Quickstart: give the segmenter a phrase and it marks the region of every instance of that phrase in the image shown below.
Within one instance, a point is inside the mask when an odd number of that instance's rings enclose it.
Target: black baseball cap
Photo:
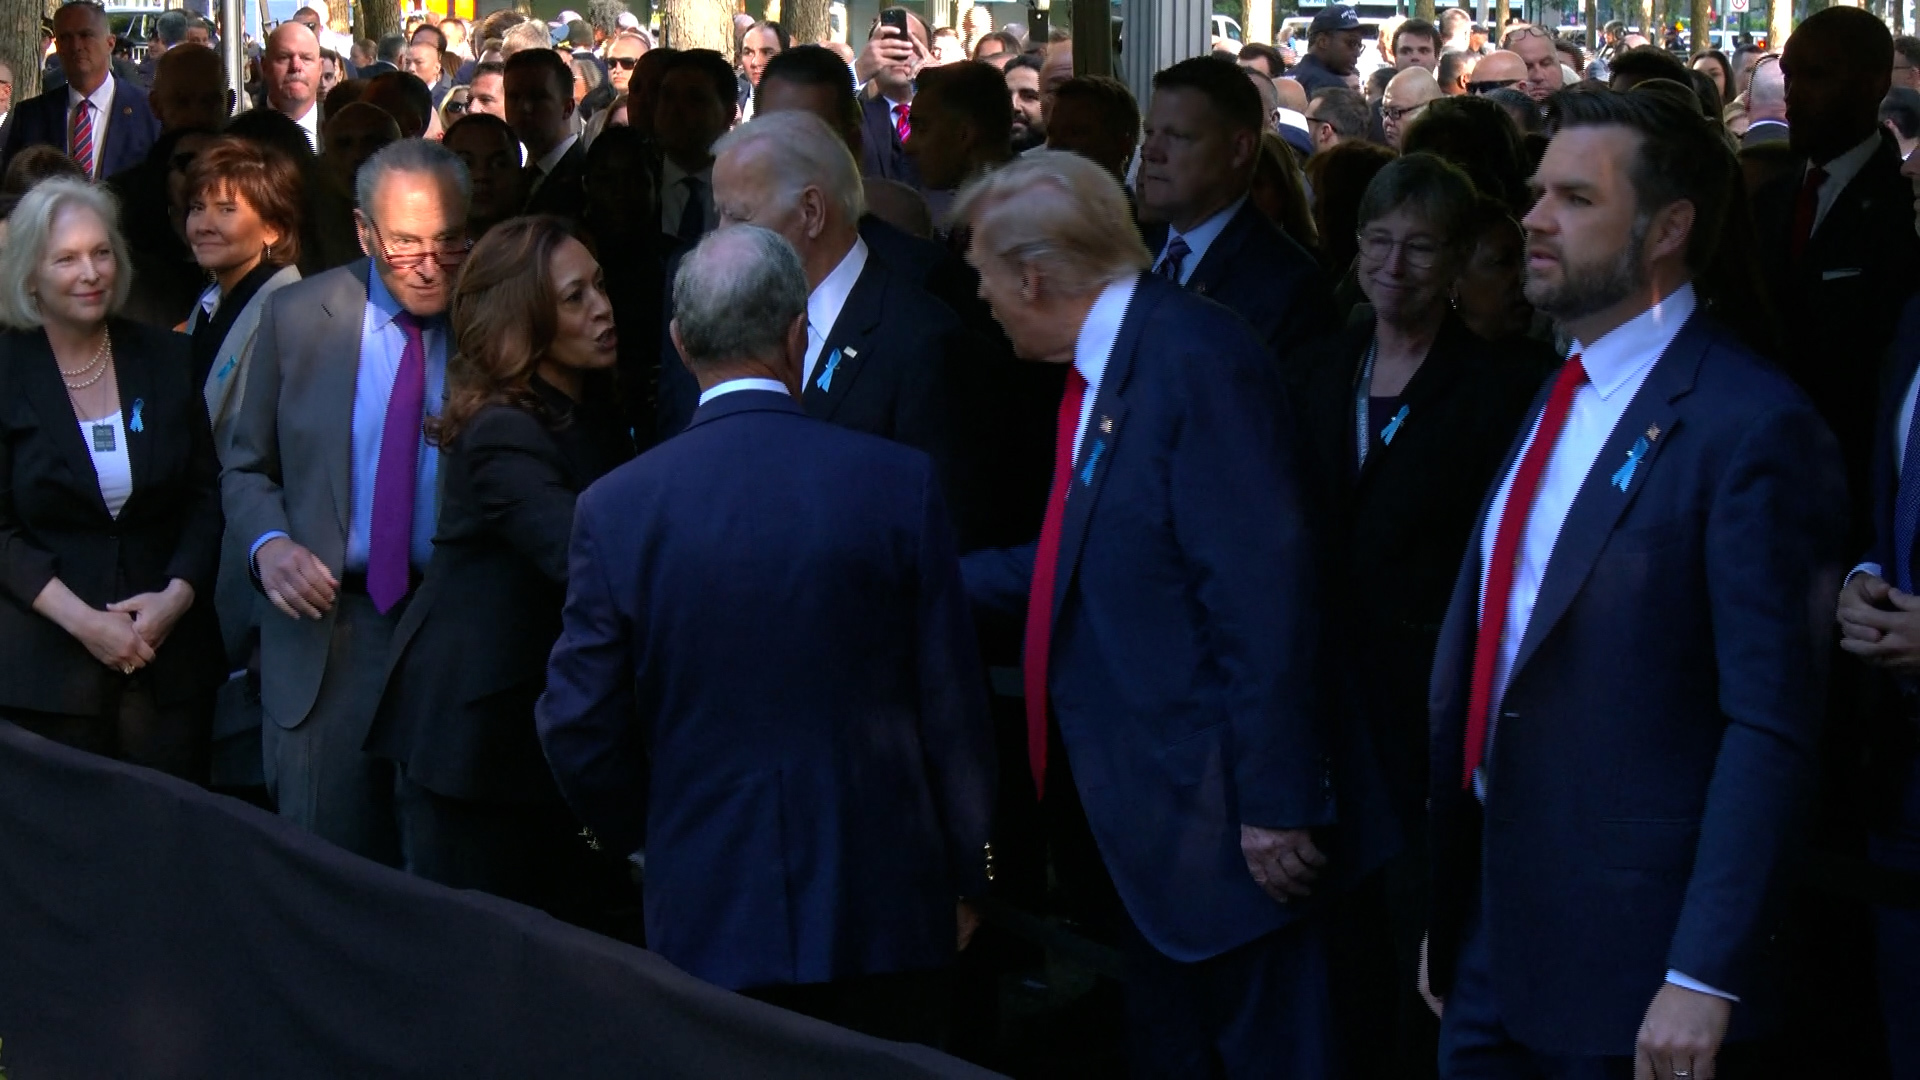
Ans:
[[[1342,4],[1329,4],[1316,14],[1309,28],[1309,36],[1324,33],[1336,33],[1360,28],[1359,16],[1353,7]]]

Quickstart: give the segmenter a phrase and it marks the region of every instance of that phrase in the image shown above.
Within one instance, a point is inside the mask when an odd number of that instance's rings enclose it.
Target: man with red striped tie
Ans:
[[[1717,243],[1721,193],[1733,178],[1734,160],[1686,104],[1646,90],[1557,95],[1557,133],[1535,177],[1539,200],[1530,215],[1526,293],[1574,342],[1491,494],[1441,634],[1433,683],[1431,992],[1443,1001],[1442,1077],[1703,1079],[1754,1075],[1780,1014],[1778,958],[1772,954],[1783,876],[1810,808],[1828,636],[1823,617],[1844,556],[1846,508],[1838,445],[1803,393],[1704,313],[1690,278]]]
[[[1334,1077],[1324,900],[1390,854],[1377,773],[1359,769],[1341,725],[1325,724],[1316,700],[1314,563],[1287,417],[1273,363],[1251,331],[1233,313],[1153,273],[1138,233],[1122,227],[1128,206],[1117,180],[1096,163],[1066,151],[1034,150],[962,190],[954,210],[989,304],[1021,358],[1070,365],[1058,417],[1053,485],[1038,543],[1017,549],[976,553],[962,565],[977,610],[1025,620],[1024,672],[1029,762],[1061,883],[1082,895],[1081,923],[1113,937],[1126,959],[1125,1000],[1135,1076]]]
[[[143,161],[160,127],[141,88],[116,78],[111,71],[114,38],[104,8],[90,0],[70,0],[57,10],[54,20],[55,50],[68,83],[20,103],[8,120],[4,150],[0,152],[0,171],[23,149],[39,145],[52,146],[68,154],[91,179],[101,180]]]

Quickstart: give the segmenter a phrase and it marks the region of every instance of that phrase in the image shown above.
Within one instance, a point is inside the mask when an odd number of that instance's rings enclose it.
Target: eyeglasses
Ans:
[[[640,57],[609,57],[605,60],[610,66],[617,67],[623,70],[634,70],[639,62]]]
[[[1511,31],[1504,40],[1503,46],[1510,48],[1513,42],[1524,37],[1536,35],[1550,41],[1553,36],[1546,31],[1536,26],[1524,26]]]
[[[1506,79],[1502,80],[1471,81],[1466,84],[1469,93],[1473,95],[1483,95],[1499,89],[1511,87],[1523,81],[1519,79]]]
[[[396,245],[389,244],[378,226],[369,218],[366,223],[377,241],[383,260],[396,269],[407,271],[419,269],[430,259],[444,270],[461,264],[470,252],[472,241],[463,235],[444,235],[425,241],[407,238]]]
[[[1415,105],[1400,107],[1383,107],[1382,112],[1383,118],[1399,123],[1428,106],[1432,102],[1423,102]]]
[[[1417,237],[1404,240],[1397,240],[1388,234],[1376,232],[1360,232],[1356,237],[1360,254],[1368,261],[1374,263],[1385,263],[1396,249],[1400,250],[1405,264],[1414,269],[1432,269],[1437,263],[1442,253],[1441,247],[1430,239]]]
[[[449,115],[456,116],[463,115],[468,111],[468,103],[464,101],[449,100],[443,106],[443,111]]]

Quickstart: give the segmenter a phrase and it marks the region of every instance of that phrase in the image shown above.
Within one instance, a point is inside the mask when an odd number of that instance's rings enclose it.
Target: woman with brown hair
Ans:
[[[631,441],[609,385],[618,343],[599,265],[558,218],[516,218],[493,228],[475,245],[455,289],[450,313],[455,353],[448,367],[448,399],[429,434],[441,446],[442,500],[433,558],[395,633],[393,661],[366,749],[400,765],[398,806],[404,864],[409,873],[455,887],[474,888],[542,908],[563,919],[604,929],[624,871],[587,848],[551,777],[535,734],[534,705],[544,688],[546,658],[559,634],[575,498],[587,485],[631,456]]]

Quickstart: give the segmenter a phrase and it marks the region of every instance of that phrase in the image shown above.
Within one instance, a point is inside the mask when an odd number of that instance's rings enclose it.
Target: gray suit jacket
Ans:
[[[280,289],[271,296],[259,323],[247,384],[226,452],[221,491],[229,529],[247,546],[269,531],[282,531],[320,558],[338,578],[343,572],[350,503],[351,424],[364,313],[368,298],[368,263],[361,260]],[[320,621],[290,619],[274,611],[263,615],[261,632],[263,709],[268,719],[287,729],[306,720],[319,694],[337,607]]]

